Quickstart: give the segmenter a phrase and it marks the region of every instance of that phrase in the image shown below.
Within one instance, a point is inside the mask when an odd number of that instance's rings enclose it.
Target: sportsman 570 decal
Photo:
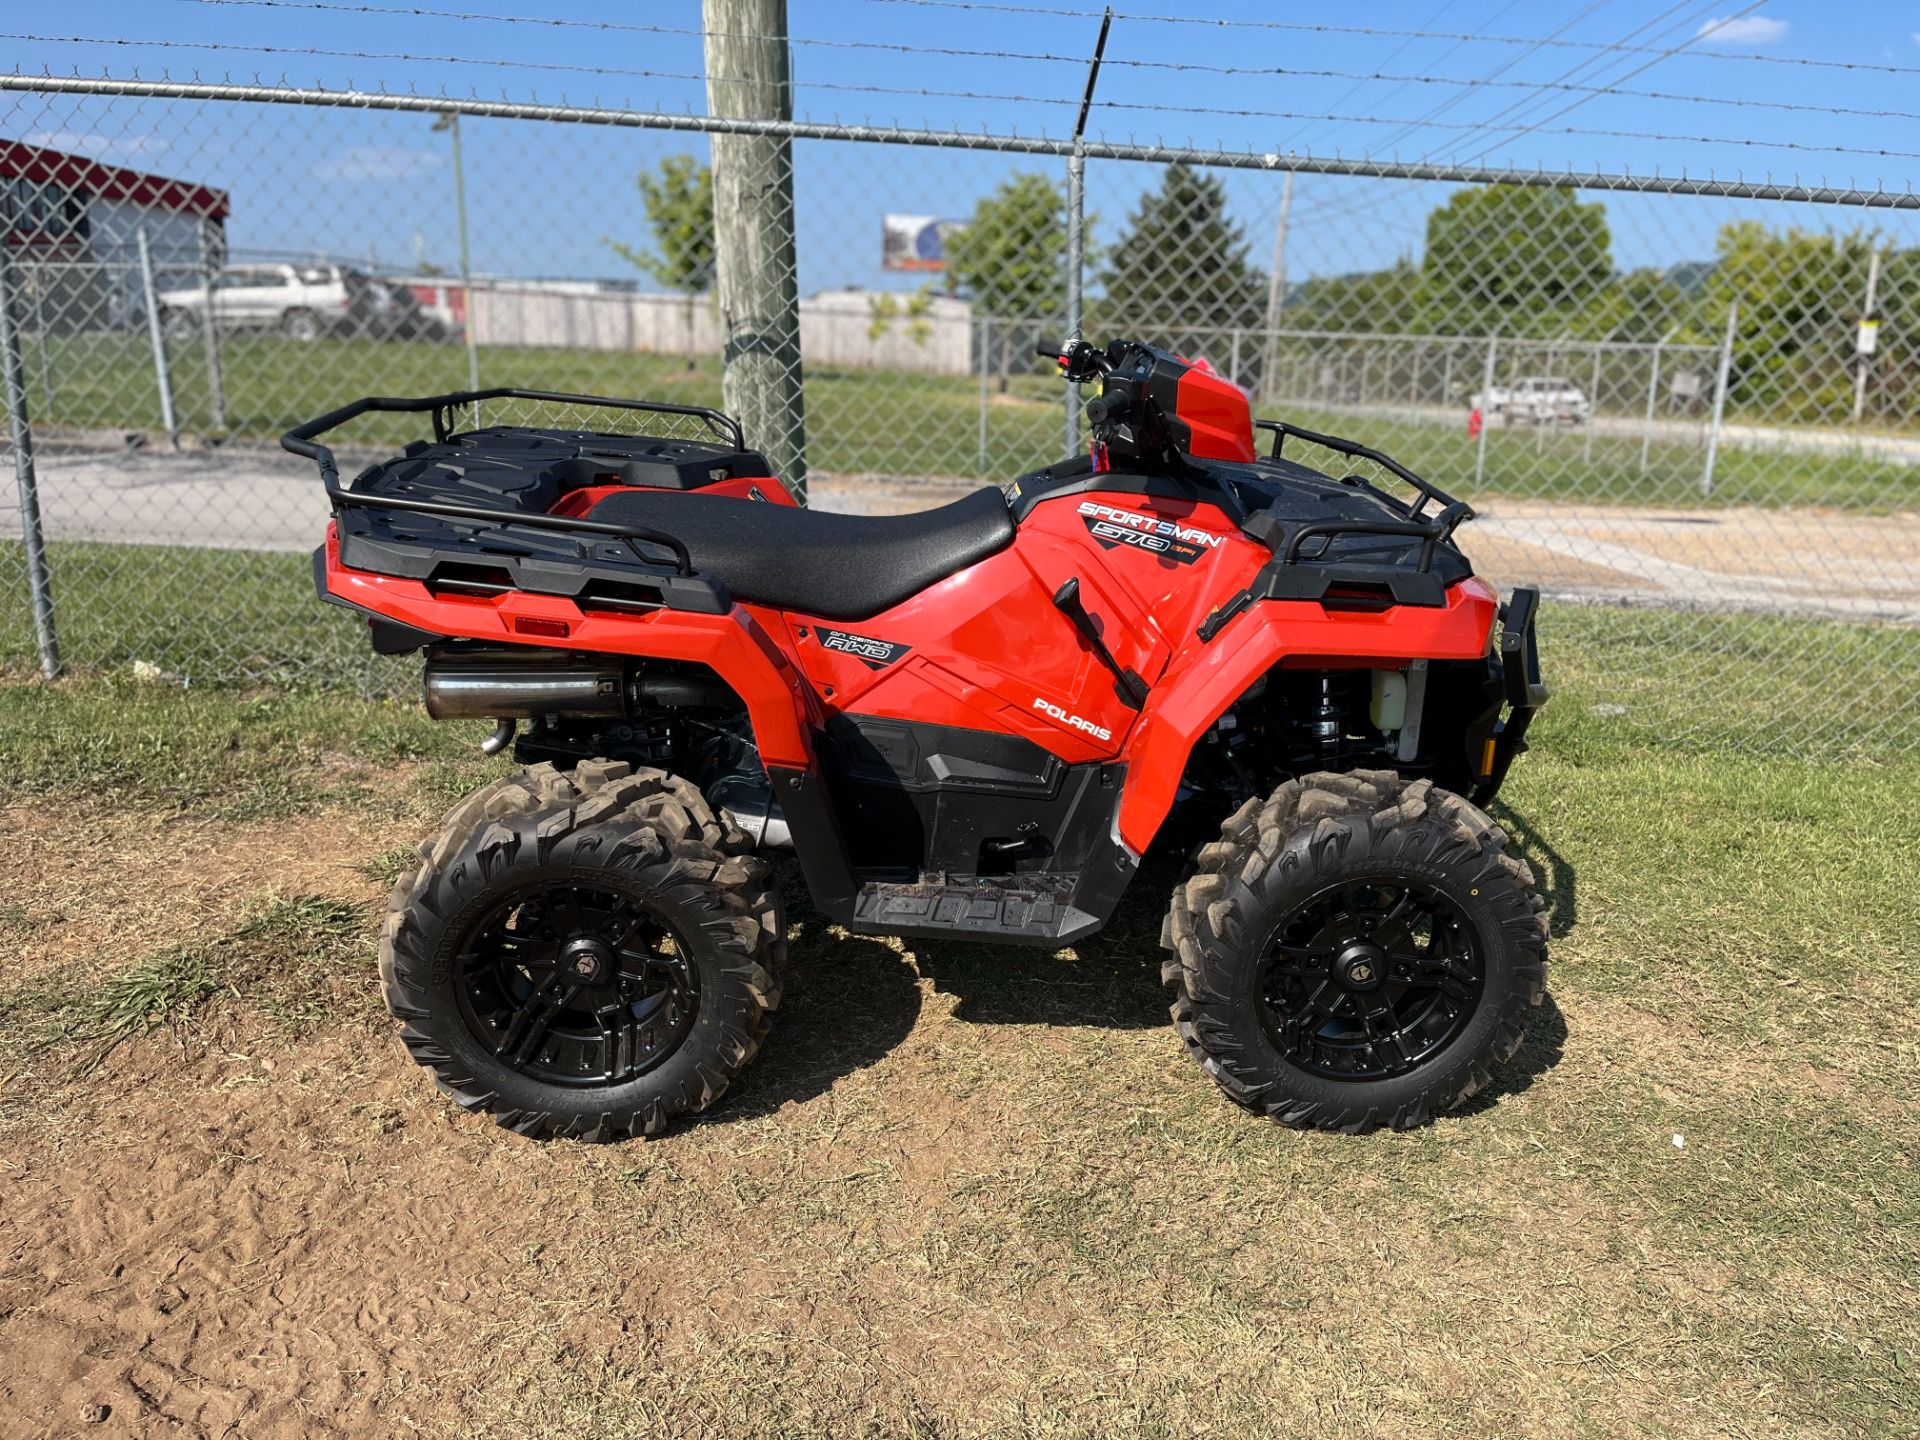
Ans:
[[[1089,500],[1081,503],[1077,509],[1090,534],[1106,548],[1126,545],[1188,565],[1225,542],[1224,536],[1199,527],[1183,525],[1148,514]]]

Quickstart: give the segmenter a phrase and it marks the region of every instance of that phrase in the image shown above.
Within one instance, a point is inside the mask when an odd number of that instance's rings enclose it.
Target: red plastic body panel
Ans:
[[[518,592],[486,597],[432,594],[422,582],[345,570],[331,525],[326,550],[327,588],[340,599],[421,630],[474,640],[704,663],[736,691],[748,709],[762,758],[770,767],[812,768],[812,734],[836,714],[884,717],[1022,736],[1069,763],[1121,761],[1127,766],[1116,824],[1126,847],[1142,854],[1170,810],[1193,745],[1260,676],[1277,665],[1401,665],[1412,659],[1474,659],[1484,654],[1498,604],[1493,588],[1477,578],[1452,587],[1445,608],[1329,609],[1314,601],[1265,601],[1240,614],[1208,644],[1194,633],[1201,620],[1248,584],[1270,556],[1213,504],[1096,490],[1043,498],[1027,514],[1012,545],[868,620],[836,621],[741,602],[721,617],[662,609],[642,614],[584,610],[569,599]],[[1078,578],[1083,602],[1118,661],[1146,681],[1150,695],[1140,712],[1122,702],[1111,675],[1051,598],[1066,580]],[[829,631],[895,646],[891,660],[877,664],[826,644]],[[520,620],[567,627],[564,637],[531,636],[514,628]],[[737,480],[727,486],[757,485],[775,503],[793,503],[779,482]],[[1217,377],[1199,376],[1238,395],[1244,417],[1244,394]],[[718,485],[698,493],[734,493]]]
[[[351,571],[340,564],[336,528],[329,523],[326,541],[326,583],[330,594],[357,606],[431,633],[491,642],[706,663],[738,694],[747,707],[760,751],[767,765],[806,769],[812,762],[811,731],[825,720],[810,688],[788,656],[747,609],[737,606],[727,615],[699,615],[661,609],[641,616],[586,611],[565,597],[515,592],[492,596],[434,595],[422,581]],[[534,638],[515,630],[516,619],[567,625],[565,638]]]
[[[1197,362],[1177,381],[1176,414],[1190,431],[1189,453],[1196,458],[1248,462],[1257,458],[1250,400],[1246,391],[1216,373],[1203,362]]]
[[[1117,821],[1123,841],[1138,854],[1149,843],[1171,807],[1189,754],[1197,741],[1257,678],[1273,667],[1293,662],[1346,661],[1393,669],[1413,659],[1470,660],[1482,656],[1498,609],[1497,594],[1486,581],[1473,577],[1449,589],[1445,609],[1398,607],[1386,611],[1330,610],[1312,601],[1265,601],[1238,616],[1207,645],[1191,644],[1162,684],[1150,694],[1130,748],[1130,766]]]
[[[772,477],[730,477],[687,493],[755,500],[792,506],[798,504],[781,481]],[[552,514],[576,518],[584,516],[604,498],[627,491],[630,487],[622,485],[584,486],[567,492],[551,510]]]

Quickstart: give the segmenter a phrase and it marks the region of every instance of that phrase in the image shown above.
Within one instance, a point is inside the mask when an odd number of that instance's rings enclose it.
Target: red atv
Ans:
[[[462,1104],[522,1133],[604,1140],[663,1127],[714,1102],[757,1051],[779,999],[785,925],[766,853],[793,850],[819,913],[851,932],[1064,946],[1101,929],[1150,849],[1189,856],[1161,935],[1176,1033],[1232,1099],[1290,1125],[1354,1132],[1417,1125],[1482,1088],[1543,996],[1547,923],[1532,875],[1485,813],[1542,702],[1531,590],[1500,601],[1451,541],[1470,509],[1385,456],[1341,439],[1250,418],[1247,394],[1196,363],[1124,340],[1056,356],[1067,381],[1097,384],[1090,452],[925,513],[865,518],[799,508],[731,419],[710,410],[513,390],[357,402],[289,433],[283,445],[318,462],[335,511],[315,568],[322,598],[362,613],[381,654],[423,651],[429,714],[497,721],[487,752],[511,747],[522,767],[459,803],[394,891],[381,949],[381,979],[408,1048]],[[572,429],[454,428],[463,407],[503,398],[595,405],[704,427],[701,441]],[[430,412],[435,435],[343,485],[321,434],[366,411]],[[1281,455],[1290,438],[1366,463],[1411,489],[1407,500],[1352,474],[1336,479]]]

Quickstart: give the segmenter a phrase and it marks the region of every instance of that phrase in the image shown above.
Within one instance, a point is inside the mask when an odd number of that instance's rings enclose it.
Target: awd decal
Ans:
[[[1032,708],[1042,711],[1057,721],[1083,732],[1095,739],[1105,742],[1113,739],[1111,730],[1066,711],[1061,707],[1036,696]]]
[[[1202,528],[1183,525],[1144,513],[1120,508],[1093,501],[1082,501],[1077,510],[1091,535],[1105,548],[1123,545],[1143,550],[1188,566],[1208,552],[1224,544],[1225,537]]]
[[[849,654],[860,660],[871,669],[877,670],[898,660],[910,651],[911,646],[828,628],[820,628],[817,632],[823,648]]]

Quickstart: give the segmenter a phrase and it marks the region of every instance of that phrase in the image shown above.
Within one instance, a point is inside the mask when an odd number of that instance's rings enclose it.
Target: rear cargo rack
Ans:
[[[1252,583],[1206,617],[1195,632],[1203,642],[1210,642],[1230,620],[1261,599],[1329,600],[1329,596],[1349,591],[1384,594],[1390,603],[1427,607],[1445,606],[1445,588],[1433,571],[1435,549],[1449,540],[1455,529],[1476,514],[1470,507],[1385,454],[1357,442],[1273,420],[1255,420],[1254,426],[1275,436],[1268,459],[1281,461],[1285,442],[1290,436],[1348,457],[1377,464],[1411,486],[1419,495],[1412,504],[1356,475],[1343,476],[1337,483],[1368,492],[1401,518],[1316,520],[1292,526],[1264,511],[1256,511],[1241,528],[1270,549],[1274,558],[1258,572]],[[1364,535],[1421,540],[1416,565],[1373,566],[1328,558],[1335,537]],[[1322,541],[1315,555],[1302,555],[1307,541]]]
[[[366,413],[430,414],[436,442],[443,443],[456,434],[453,421],[457,410],[490,400],[515,399],[665,414],[696,419],[738,450],[745,450],[744,434],[737,420],[708,408],[636,400],[503,387],[414,398],[364,397],[285,433],[281,439],[283,450],[316,461],[334,513],[353,507],[424,514],[438,517],[625,540],[644,563],[655,564],[635,543],[659,546],[671,552],[677,575],[688,578],[696,574],[686,544],[672,534],[645,527],[525,511],[514,511],[467,503],[351,490],[341,485],[335,455],[316,438]]]

